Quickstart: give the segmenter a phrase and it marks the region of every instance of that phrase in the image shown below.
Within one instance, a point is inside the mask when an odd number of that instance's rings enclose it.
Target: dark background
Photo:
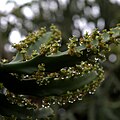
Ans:
[[[115,27],[120,21],[120,1],[114,0],[40,0],[36,0],[29,3],[20,6],[15,2],[7,2],[6,5],[14,5],[14,9],[8,12],[0,12],[0,60],[4,58],[11,60],[13,55],[15,54],[15,50],[11,46],[12,43],[11,38],[13,31],[19,32],[21,37],[28,35],[28,33],[38,29],[42,26],[46,26],[48,28],[52,23],[58,26],[58,27],[62,32],[63,44],[67,42],[69,37],[73,35],[77,36],[78,38],[84,35],[86,31],[91,32],[96,27],[100,30],[105,29],[109,30],[111,27]],[[56,119],[59,120],[120,120],[120,73],[119,75],[120,67],[120,46],[116,47],[113,44],[111,47],[112,51],[105,56],[107,56],[107,60],[103,65],[105,72],[105,80],[102,84],[97,90],[94,95],[88,95],[84,97],[82,101],[75,102],[74,104],[68,104],[65,106],[54,106],[56,113]],[[18,39],[15,35],[14,41]],[[29,16],[29,12],[31,12],[31,16]]]

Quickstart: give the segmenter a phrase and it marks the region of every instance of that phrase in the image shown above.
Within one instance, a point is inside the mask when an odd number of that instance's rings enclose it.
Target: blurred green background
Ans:
[[[62,31],[63,41],[63,46],[67,42],[69,37],[73,35],[77,36],[79,38],[84,35],[86,31],[90,34],[96,27],[100,30],[105,29],[109,30],[111,27],[115,27],[120,21],[120,0],[23,0],[25,1],[17,0],[2,0],[0,3],[0,60],[4,58],[11,60],[15,53],[15,49],[11,48],[13,43],[17,43],[25,38],[25,36],[34,31],[38,29],[42,26],[46,26],[48,28],[52,23],[58,26],[58,28]],[[113,44],[111,47],[112,51],[109,53],[107,53],[107,61],[103,63],[103,65],[105,72],[105,80],[102,84],[93,95],[88,95],[84,97],[82,101],[75,102],[74,104],[68,104],[64,106],[56,106],[58,105],[53,106],[56,112],[56,120],[120,120],[120,76],[119,72],[120,68],[120,46],[115,47]]]

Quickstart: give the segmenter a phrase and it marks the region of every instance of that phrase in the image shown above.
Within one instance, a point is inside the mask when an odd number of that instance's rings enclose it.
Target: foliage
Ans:
[[[104,28],[108,30],[112,27],[116,27],[116,24],[120,22],[120,12],[119,5],[117,0],[43,0],[37,1],[37,0],[20,6],[16,3],[12,1],[7,2],[6,5],[10,7],[5,7],[7,12],[0,12],[0,59],[5,58],[11,60],[14,53],[11,47],[11,43],[10,38],[12,31],[16,30],[20,32],[21,36],[25,36],[29,33],[43,26],[49,27],[51,23],[56,24],[62,32],[62,46],[61,51],[65,51],[64,45],[68,39],[72,34],[78,37],[82,35],[85,30],[89,30],[89,26],[96,27],[101,31]],[[57,106],[55,104],[55,114],[58,115],[57,120],[86,120],[96,119],[99,120],[119,120],[120,116],[119,115],[120,109],[119,102],[120,94],[119,85],[120,87],[119,68],[120,65],[119,60],[120,46],[116,47],[111,45],[112,51],[107,53],[107,61],[102,64],[105,72],[105,79],[106,79],[95,93],[95,95],[87,95],[83,101],[77,102],[56,108]],[[34,14],[32,18],[27,17],[22,11],[26,8],[31,9]],[[118,59],[114,62],[112,62],[108,59],[112,56]],[[16,39],[16,42],[18,38],[14,34],[12,40]],[[81,23],[76,25],[76,21],[82,21],[82,27]],[[12,10],[13,3],[15,8]],[[26,9],[25,12],[29,13]],[[95,14],[92,14],[93,10]],[[3,60],[4,63],[7,60]],[[0,87],[2,87],[2,84],[0,84]],[[105,98],[103,101],[103,95]],[[36,98],[33,99],[36,101]],[[10,8],[9,10],[8,12],[8,8]],[[66,5],[65,2],[63,2],[66,1]]]
[[[33,33],[29,34],[26,39],[17,44],[12,45],[17,49],[17,53],[11,62],[7,63],[4,59],[0,64],[0,76],[2,79],[0,80],[2,89],[5,87],[6,91],[5,93],[1,92],[0,95],[0,104],[1,106],[0,111],[1,115],[21,119],[50,119],[54,114],[51,108],[50,108],[52,104],[66,105],[64,103],[72,103],[78,100],[82,100],[82,97],[89,93],[89,94],[93,94],[104,79],[104,72],[101,64],[105,59],[105,53],[111,50],[109,46],[113,43],[118,44],[120,39],[120,29],[119,24],[116,28],[111,28],[110,31],[103,30],[102,32],[95,30],[90,36],[87,32],[86,35],[80,39],[73,37],[69,38],[69,42],[66,45],[66,51],[61,51],[62,46],[61,45],[62,42],[61,33],[53,24],[50,28],[50,32],[47,32],[45,27]],[[35,103],[30,100],[29,96],[33,96],[39,98],[39,102],[41,99],[41,104]]]
[[[12,55],[13,57],[13,52],[10,48],[11,44],[11,41],[9,41],[12,31],[16,30],[20,32],[21,36],[26,36],[28,33],[33,31],[43,26],[49,27],[51,23],[53,23],[58,26],[61,31],[63,31],[62,35],[63,39],[63,43],[65,43],[72,34],[77,35],[77,37],[80,37],[86,29],[86,26],[89,30],[89,26],[93,25],[92,29],[96,27],[100,30],[104,29],[103,28],[108,29],[111,27],[115,27],[116,24],[120,22],[120,12],[119,5],[110,3],[110,0],[105,0],[107,1],[101,0],[64,0],[67,2],[65,2],[61,0],[41,0],[39,1],[37,0],[20,6],[16,3],[12,1],[7,2],[6,5],[9,6],[15,6],[14,9],[8,12],[2,12],[0,11],[0,48],[0,59],[4,58],[8,58],[11,60]],[[23,10],[27,8],[31,9],[34,15],[32,18],[26,17],[26,16],[23,11]],[[97,10],[93,8],[98,8],[97,12],[94,14],[98,16],[94,16],[95,15],[90,12],[92,11],[96,11]],[[75,21],[82,21],[82,26],[78,26],[80,25]],[[101,21],[104,21],[99,25],[98,25],[99,21],[103,20]],[[4,50],[5,46],[10,49],[5,49]],[[103,26],[104,27],[100,28],[99,26]],[[54,7],[54,3],[55,5],[57,7]]]
[[[83,98],[85,99],[80,102],[77,102],[71,105],[64,107],[64,111],[62,110],[64,112],[59,113],[60,117],[60,120],[62,120],[62,118],[64,118],[63,120],[69,119],[70,120],[80,120],[78,119],[85,120],[119,120],[120,116],[119,114],[120,110],[120,79],[119,75],[120,65],[120,45],[116,46],[112,45],[111,47],[111,51],[106,54],[107,60],[103,63],[102,64],[104,68],[105,72],[105,80],[97,90],[94,95],[88,95]],[[112,55],[116,55],[112,58],[117,57],[117,59],[115,61],[109,60]]]

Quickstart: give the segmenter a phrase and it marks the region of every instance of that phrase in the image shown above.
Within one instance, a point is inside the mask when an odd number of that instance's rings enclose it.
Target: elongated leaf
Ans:
[[[5,95],[1,94],[0,95],[0,114],[4,116],[10,117],[12,116],[17,117],[17,119],[23,120],[27,120],[29,118],[33,119],[31,120],[40,119],[47,119],[53,116],[54,114],[52,109],[51,108],[47,108],[33,109],[27,109],[25,106],[21,107],[16,104],[13,104],[8,101]]]
[[[95,54],[93,49],[91,48],[96,47],[98,47],[95,49],[101,48],[100,50],[104,49],[105,45],[105,44],[109,44],[108,45],[112,43],[107,43],[113,39],[117,38],[116,40],[116,42],[119,37],[120,39],[120,31],[119,27],[117,27],[112,29],[108,32],[104,32],[95,37],[94,40],[91,36],[91,42],[89,44],[91,47],[90,51],[88,53],[87,48],[84,43],[79,45],[80,46],[75,47],[75,49],[79,54],[82,50],[84,54],[79,57],[76,55],[72,55],[72,57],[69,53],[69,50],[62,52],[58,52],[52,55],[47,55],[49,56],[43,55],[44,56],[39,55],[30,60],[24,62],[24,61],[12,63],[2,64],[0,65],[0,69],[9,72],[14,72],[19,73],[30,74],[36,71],[37,71],[38,67],[39,64],[44,63],[45,65],[46,71],[50,72],[51,71],[56,71],[62,68],[63,67],[71,66],[81,62],[82,61],[89,60],[89,56],[93,56]],[[51,34],[49,31],[45,36],[40,38],[37,43],[34,44],[29,47],[28,48],[28,53],[31,53],[33,49],[34,50],[38,50],[38,48],[39,44],[46,43],[50,40]],[[99,45],[99,39],[103,39],[102,40],[103,43]],[[19,56],[15,59],[17,60],[18,57],[18,59],[22,56],[21,55],[17,55]],[[101,51],[98,50],[100,54]],[[112,33],[112,37],[111,35]],[[87,39],[89,39],[88,37]],[[97,51],[96,53],[98,53]]]
[[[37,96],[41,97],[48,96],[57,95],[61,95],[65,93],[69,90],[73,91],[77,89],[80,89],[86,85],[92,82],[92,81],[96,81],[97,79],[96,71],[95,73],[93,70],[93,72],[85,74],[84,76],[78,76],[68,79],[60,80],[56,80],[50,79],[50,83],[46,86],[46,85],[39,86],[36,82],[35,80],[23,80],[21,81],[19,80],[15,77],[9,74],[4,74],[4,79],[0,82],[3,82],[4,86],[9,90],[14,93],[21,94]]]

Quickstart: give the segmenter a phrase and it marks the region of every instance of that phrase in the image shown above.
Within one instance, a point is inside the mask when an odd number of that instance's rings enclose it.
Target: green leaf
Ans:
[[[27,120],[29,118],[33,119],[31,120],[40,119],[47,119],[53,116],[54,114],[53,110],[50,108],[46,108],[32,109],[26,108],[26,106],[21,107],[16,104],[13,104],[8,101],[5,95],[1,94],[0,95],[0,114],[4,116],[10,117],[12,116],[17,117],[17,119],[23,120]]]
[[[110,40],[110,36],[109,33],[105,32],[107,33],[103,33],[102,36],[102,41],[105,42],[109,41]]]
[[[98,76],[97,76],[96,72],[92,71],[92,72],[84,74],[83,76],[76,76],[72,78],[67,78],[63,80],[61,79],[62,80],[57,80],[49,79],[50,81],[51,82],[47,85],[43,85],[39,86],[36,82],[36,80],[30,80],[32,79],[24,80],[19,81],[21,80],[19,80],[15,77],[9,74],[4,74],[4,80],[1,81],[6,88],[10,91],[14,93],[27,95],[31,95],[41,97],[57,95],[61,95],[67,92],[68,90],[73,91],[79,89],[81,89],[86,85],[92,82],[92,81],[96,81]]]
[[[8,72],[18,73],[31,74],[34,72],[38,70],[38,65],[42,63],[46,64],[45,65],[46,72],[57,71],[64,67],[70,66],[74,66],[76,64],[80,63],[81,61],[85,61],[89,60],[89,57],[96,55],[95,57],[104,49],[106,50],[107,45],[111,44],[111,42],[109,43],[107,42],[113,39],[115,39],[115,37],[119,38],[120,36],[120,31],[119,27],[117,27],[115,28],[110,30],[110,32],[106,32],[106,31],[100,34],[95,37],[94,38],[96,39],[89,38],[89,36],[85,39],[89,39],[92,41],[89,43],[91,46],[92,47],[88,49],[90,50],[88,53],[87,48],[84,43],[79,45],[80,46],[75,47],[76,52],[75,55],[78,52],[81,56],[73,55],[72,56],[69,54],[69,50],[67,50],[63,52],[58,52],[54,54],[50,55],[39,55],[30,60],[26,61],[16,62],[12,62],[4,64],[0,64],[0,70],[2,70]],[[38,50],[39,44],[46,43],[48,43],[50,39],[51,35],[51,32],[46,33],[43,38],[42,36],[38,41],[39,42],[32,45],[28,48],[28,53],[31,53],[33,49],[34,50]],[[99,39],[102,39],[103,45],[99,46]],[[91,48],[96,46],[97,52],[93,52],[95,51]],[[17,56],[16,60],[20,59],[21,55],[17,55]],[[83,52],[82,56],[80,53],[80,52]],[[109,35],[113,34],[112,35],[112,36]],[[99,53],[98,52],[99,50]]]
[[[110,30],[113,34],[112,33],[112,37],[120,37],[120,26],[115,27],[117,28],[111,28],[111,30]]]
[[[42,36],[39,38],[38,37],[38,41],[37,39],[36,42],[27,47],[29,48],[26,48],[27,54],[28,55],[30,56],[32,54],[33,50],[37,50],[35,51],[39,52],[39,49],[42,44],[46,44],[50,42],[50,37],[51,39],[52,32],[48,32],[46,33]],[[23,60],[23,57],[21,53],[19,52],[18,52],[14,59],[10,62],[12,63],[17,62],[19,62]]]
[[[38,70],[38,65],[44,63],[45,65],[45,71],[48,72],[52,72],[57,71],[64,67],[75,66],[73,65],[78,64],[82,61],[84,61],[88,59],[91,54],[89,53],[86,58],[86,54],[84,54],[80,57],[76,56],[77,55],[72,56],[68,54],[68,51],[64,51],[66,52],[60,52],[57,54],[45,56],[37,56],[30,60],[21,62],[11,63],[1,64],[0,69],[1,71],[5,71],[9,73],[9,72],[18,73],[31,74],[36,71]]]

